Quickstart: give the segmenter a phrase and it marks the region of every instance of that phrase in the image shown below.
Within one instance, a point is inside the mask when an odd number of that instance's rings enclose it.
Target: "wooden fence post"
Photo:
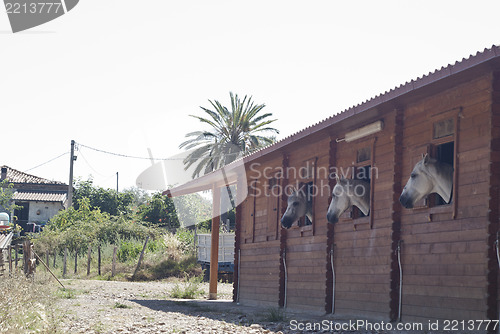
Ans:
[[[4,266],[4,258],[3,249],[0,248],[0,276],[4,274],[5,269]]]
[[[89,243],[88,247],[87,260],[87,276],[91,275],[90,274],[91,255],[91,246]]]
[[[24,264],[23,262],[24,268],[24,272],[26,276],[30,276],[32,275],[34,271],[35,265],[34,255],[32,251],[32,246],[29,240],[25,240],[23,243],[23,258]]]
[[[66,274],[67,270],[67,254],[68,250],[66,246],[64,250],[63,265],[63,278]]]
[[[17,270],[18,264],[18,252],[19,244],[16,244],[15,247],[15,267]]]
[[[143,258],[144,253],[147,246],[148,240],[149,240],[149,236],[147,236],[147,237],[144,244],[142,251],[139,258],[137,266],[132,277],[132,279],[134,279],[138,271]]]
[[[76,248],[75,251],[75,261],[74,274],[77,274],[77,270],[78,256],[78,248]]]
[[[48,249],[46,253],[46,259],[47,267],[48,269],[49,261],[49,254],[50,256],[49,252],[50,253]]]
[[[110,276],[114,277],[116,272],[116,258],[117,250],[117,246],[114,246],[113,252],[112,269],[112,275]]]
[[[98,274],[100,277],[101,273],[101,247],[102,246],[98,245]]]
[[[55,248],[54,251],[53,267],[54,269],[56,266],[56,260],[57,252],[57,248]]]
[[[9,269],[9,273],[12,273],[13,268],[12,267],[12,247],[10,244],[8,247],[8,255]]]

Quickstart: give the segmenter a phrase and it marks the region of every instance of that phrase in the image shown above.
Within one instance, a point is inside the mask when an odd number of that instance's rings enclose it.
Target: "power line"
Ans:
[[[151,157],[145,157],[135,156],[118,153],[108,151],[92,147],[79,143],[76,144],[79,145],[79,146],[102,153],[116,156],[126,158],[128,158],[146,160],[151,160]],[[170,157],[172,158],[153,158],[153,160],[160,161],[169,161],[182,160],[186,160],[186,158],[174,158]],[[232,155],[230,154],[220,154],[220,156],[227,156]],[[232,154],[237,155],[241,154],[239,153],[232,153]],[[197,158],[193,158],[192,160],[198,160]]]
[[[31,168],[24,171],[25,172],[27,172],[31,170],[35,169],[51,162],[69,153],[70,152],[66,152],[62,154],[43,163]]]
[[[125,158],[129,158],[147,160],[151,160],[151,158],[150,157],[146,157],[134,156],[118,153],[116,153],[95,148],[94,148],[80,143],[76,143],[80,146],[83,147],[102,153],[121,157]],[[154,158],[154,160],[184,160],[184,158]]]
[[[96,170],[88,161],[85,157],[82,150],[79,150],[79,156],[83,157],[82,158],[90,169],[91,169],[96,173],[102,177],[104,177],[108,179],[115,175],[114,174],[110,175],[105,175]]]

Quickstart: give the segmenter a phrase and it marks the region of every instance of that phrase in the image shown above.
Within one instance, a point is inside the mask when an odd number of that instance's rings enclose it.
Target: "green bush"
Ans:
[[[194,231],[182,228],[176,230],[175,236],[180,242],[184,251],[188,253],[194,251]]]
[[[120,262],[126,262],[137,259],[137,258],[141,252],[143,246],[139,243],[131,241],[123,241],[120,246],[120,247],[117,252],[117,256]]]
[[[178,261],[172,258],[168,258],[153,266],[150,270],[153,274],[156,279],[158,279],[175,276],[176,277],[181,277],[186,274],[191,275],[195,274],[199,271],[200,267],[197,260],[194,256],[190,256],[182,259]]]
[[[193,299],[204,294],[202,289],[201,284],[203,280],[203,275],[198,276],[193,276],[190,278],[182,285],[180,283],[176,283],[170,293],[171,298],[189,299]]]

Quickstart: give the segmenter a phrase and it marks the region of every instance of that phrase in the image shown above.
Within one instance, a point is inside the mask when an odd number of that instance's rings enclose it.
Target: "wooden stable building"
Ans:
[[[425,321],[435,319],[498,319],[499,269],[496,247],[499,228],[500,182],[500,47],[494,46],[468,58],[407,83],[305,129],[242,159],[246,173],[232,173],[233,165],[227,166],[224,182],[215,180],[210,174],[174,189],[179,194],[236,183],[239,198],[246,196],[237,207],[234,298],[243,304],[262,304],[323,313],[332,313],[336,316],[375,319],[387,321]],[[436,195],[432,195],[413,209],[405,209],[398,200],[414,166],[425,153],[454,165],[452,203],[442,204]],[[335,173],[370,181],[370,213],[366,216],[353,206],[336,224],[327,223],[326,214],[335,180]],[[306,183],[312,207],[312,219],[303,218],[289,229],[281,228],[280,218],[286,210],[288,190]]]

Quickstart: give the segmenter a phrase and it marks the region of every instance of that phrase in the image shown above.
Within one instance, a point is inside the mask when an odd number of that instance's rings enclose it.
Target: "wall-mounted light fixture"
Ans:
[[[381,131],[383,128],[383,121],[379,121],[375,122],[357,129],[349,132],[345,134],[345,138],[340,139],[336,138],[336,142],[347,141],[345,142],[350,142],[361,138],[375,133]]]

